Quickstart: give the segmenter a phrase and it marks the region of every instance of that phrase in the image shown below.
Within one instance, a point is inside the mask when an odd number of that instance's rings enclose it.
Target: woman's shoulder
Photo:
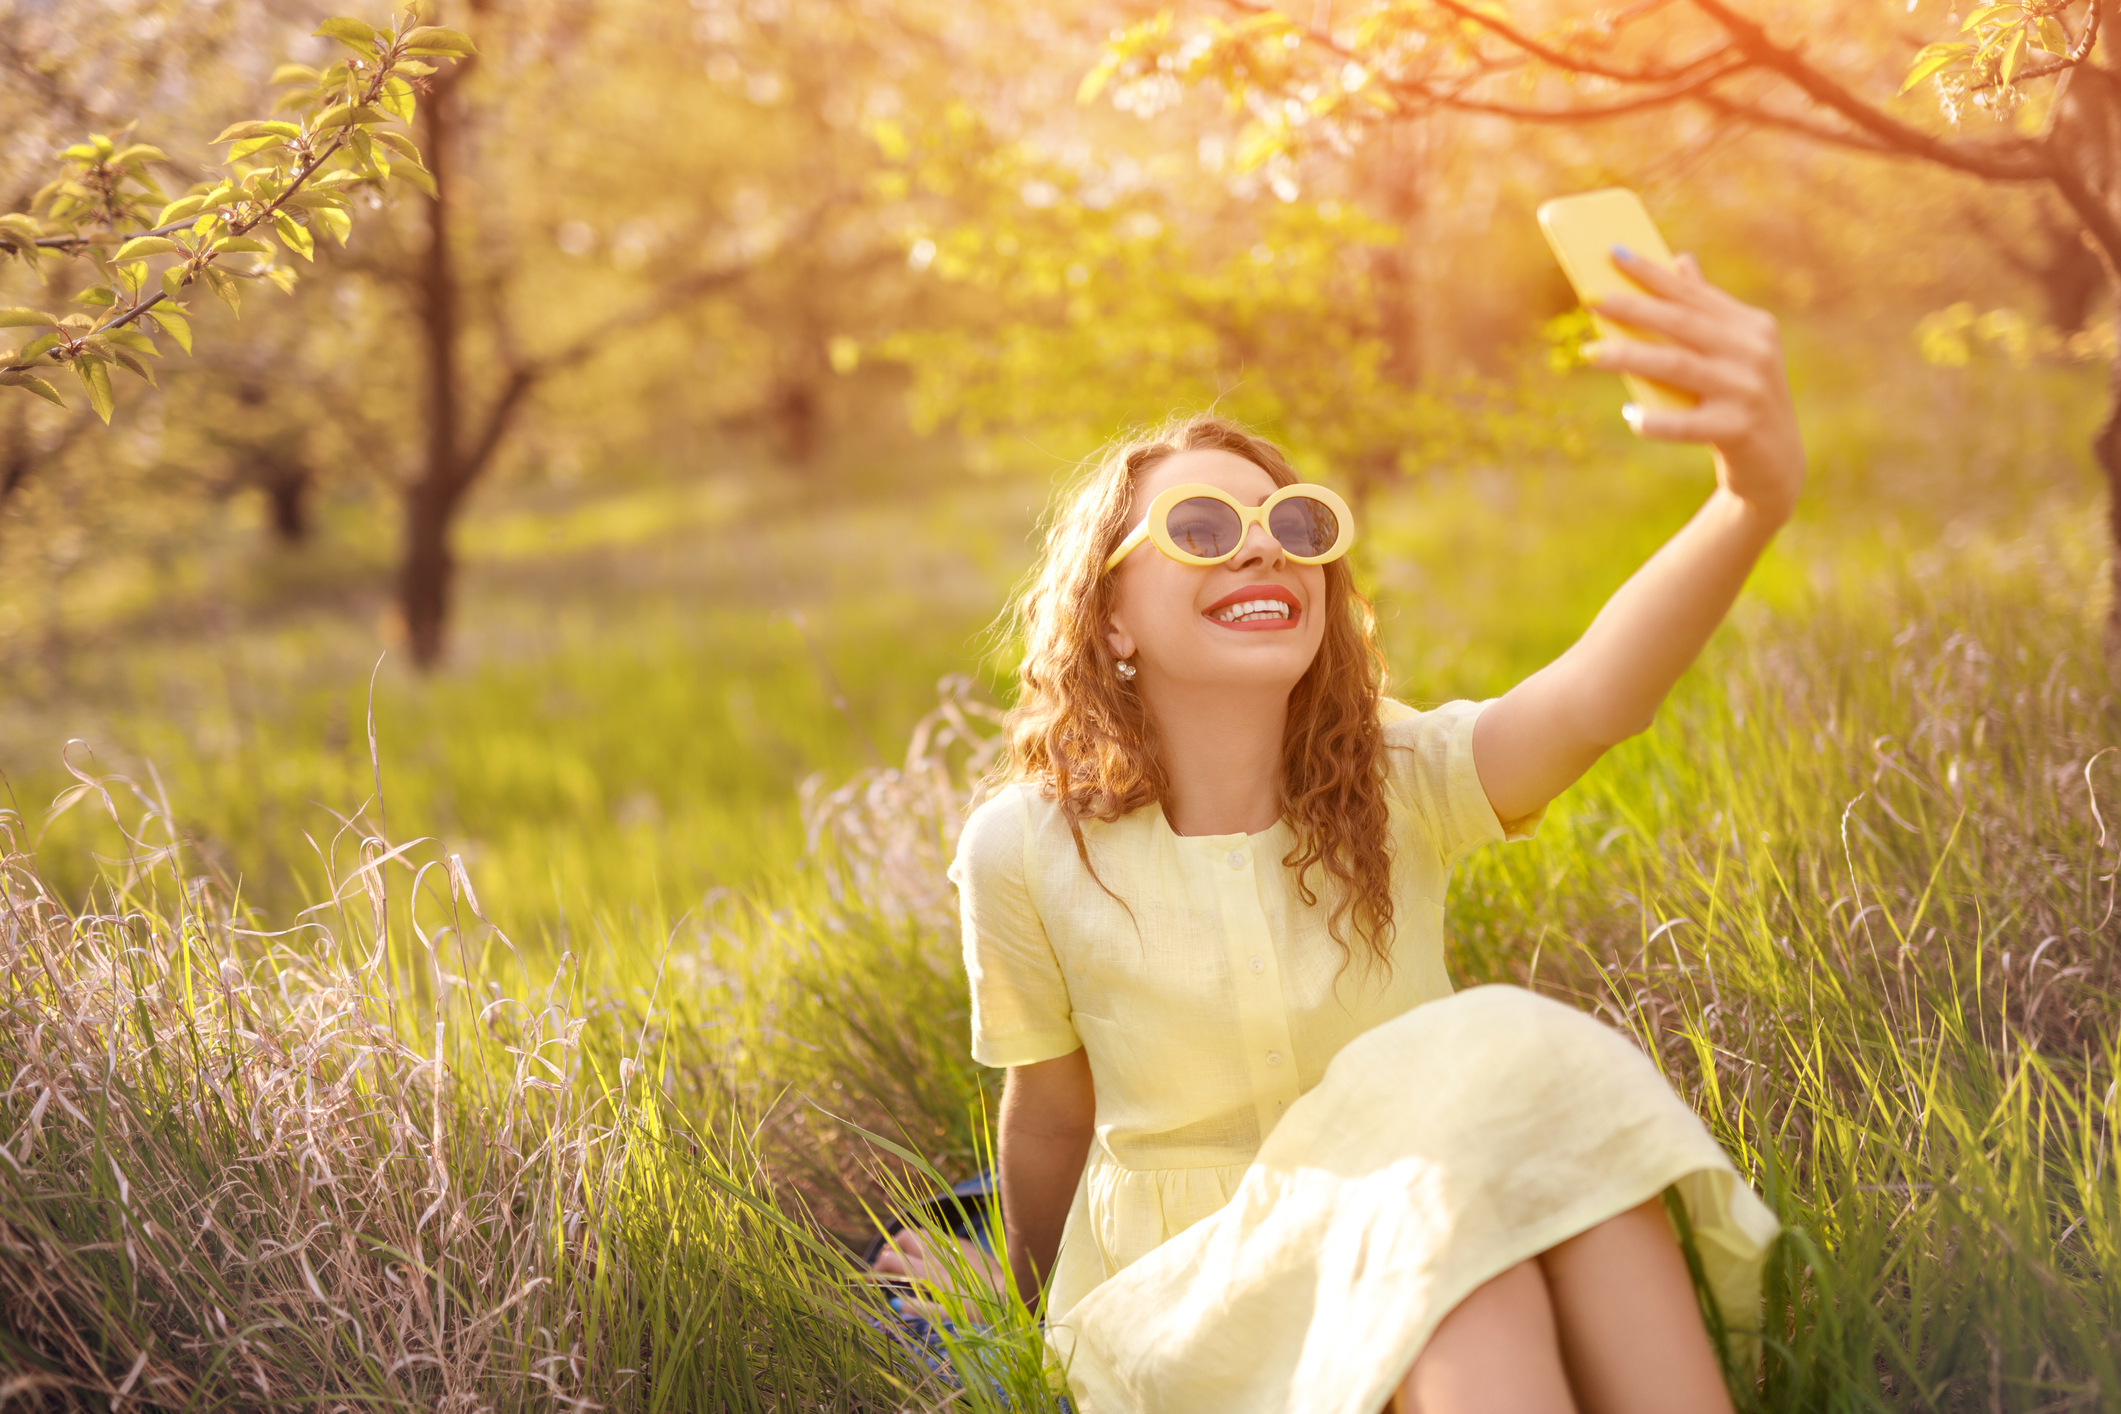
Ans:
[[[1036,781],[1018,780],[999,786],[968,817],[959,838],[953,877],[962,869],[1006,864],[1014,870],[1042,870],[1050,864],[1063,864],[1072,871],[1078,861],[1077,828],[1085,847],[1093,851],[1118,850],[1123,856],[1135,848],[1141,833],[1153,828],[1154,806],[1145,806],[1111,821],[1088,818],[1071,823],[1062,804]]]
[[[1486,703],[1469,700],[1454,700],[1428,709],[1418,709],[1398,699],[1380,697],[1378,717],[1387,746],[1407,748],[1470,731],[1472,723]]]
[[[1471,770],[1473,725],[1486,703],[1457,699],[1423,710],[1392,699],[1382,699],[1379,714],[1385,751],[1383,765],[1389,793],[1400,800],[1440,800],[1449,794],[1451,783]]]
[[[1065,832],[1065,825],[1059,805],[1033,781],[1017,780],[998,786],[968,815],[958,840],[958,858],[962,862],[968,859],[993,859],[1009,853],[1020,857],[1036,848],[1039,840],[1056,824]]]

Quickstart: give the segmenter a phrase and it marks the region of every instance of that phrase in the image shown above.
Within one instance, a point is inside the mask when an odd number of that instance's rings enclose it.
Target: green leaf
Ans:
[[[266,135],[242,140],[234,144],[227,153],[226,160],[233,162],[268,149],[286,147],[287,140],[275,135]]]
[[[107,365],[101,358],[85,355],[74,360],[71,367],[86,390],[93,408],[106,424],[110,423],[114,410],[115,403]]]
[[[196,195],[182,198],[165,206],[151,224],[159,227],[197,215],[206,205],[205,195]]]
[[[214,294],[221,299],[236,313],[240,315],[240,288],[230,274],[214,266],[209,265],[202,268],[200,273]]]
[[[275,214],[275,229],[287,248],[307,260],[314,260],[314,237],[284,209]]]
[[[179,345],[188,356],[193,348],[188,318],[166,302],[153,308],[144,318],[152,320]]]
[[[17,353],[17,361],[27,363],[58,347],[62,342],[61,336],[56,333],[43,335],[27,344]]]
[[[404,133],[388,130],[380,130],[373,134],[374,138],[389,147],[402,156],[420,164],[422,158],[418,148],[410,136]]]
[[[98,160],[100,155],[93,145],[84,143],[70,146],[62,151],[60,155],[63,159],[76,162],[92,164]]]
[[[2027,30],[2021,26],[2014,31],[2001,60],[2000,75],[2002,83],[2007,86],[2011,84],[2017,72],[2024,53]]]
[[[1939,43],[1927,46],[1916,55],[1907,77],[1899,91],[1903,95],[1922,82],[1971,52],[1975,46],[1965,43]]]
[[[255,120],[236,123],[223,130],[212,142],[217,143],[246,140],[267,136],[294,138],[300,136],[301,129],[293,123],[279,120]]]
[[[327,20],[314,32],[313,36],[330,38],[338,41],[365,57],[371,57],[375,51],[376,31],[366,23],[354,18],[340,17]]]
[[[114,305],[116,301],[116,291],[107,286],[87,288],[73,297],[73,302],[94,307],[106,307]]]
[[[152,356],[159,356],[159,351],[148,336],[133,325],[103,329],[99,336],[113,345],[130,349]]]
[[[133,144],[119,151],[112,157],[112,162],[117,165],[152,161],[166,163],[170,160],[160,148],[145,144]]]
[[[297,272],[291,267],[277,265],[264,270],[265,277],[284,292],[291,294],[297,279]]]
[[[390,121],[391,115],[375,105],[353,105],[341,104],[327,110],[314,121],[313,129],[319,132],[346,125],[380,123]]]
[[[400,39],[405,53],[417,55],[476,55],[478,51],[471,38],[456,30],[434,26],[422,26],[406,32]]]
[[[176,242],[166,237],[138,237],[126,242],[117,252],[113,259],[121,262],[142,259],[153,255],[174,253],[183,249]]]
[[[57,326],[60,322],[57,317],[36,310],[20,307],[0,308],[0,327],[20,327]]]
[[[396,119],[409,124],[413,121],[415,113],[415,102],[414,91],[408,81],[395,75],[386,81],[381,90],[377,101],[378,105]]]
[[[279,64],[275,69],[267,82],[271,85],[278,85],[292,83],[314,84],[318,81],[319,73],[314,67],[292,62]]]
[[[416,186],[431,198],[439,198],[438,186],[430,173],[416,162],[410,159],[402,159],[391,168],[391,174]]]
[[[114,353],[115,359],[122,367],[146,380],[151,387],[156,385],[154,374],[148,366],[142,363],[131,354],[121,350]]]
[[[251,236],[228,236],[215,242],[212,249],[215,253],[255,253],[272,254],[273,248],[267,242]]]
[[[50,382],[29,373],[0,374],[0,386],[22,387],[62,408],[66,407],[63,399]]]
[[[160,281],[163,292],[167,297],[174,300],[187,281],[187,265],[171,265],[163,270]]]
[[[330,207],[312,208],[312,220],[321,226],[341,245],[345,245],[352,228],[351,216],[346,211]]]

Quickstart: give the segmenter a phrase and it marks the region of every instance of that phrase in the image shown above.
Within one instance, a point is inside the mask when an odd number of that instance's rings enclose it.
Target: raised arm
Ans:
[[[1684,412],[1628,408],[1629,422],[1645,437],[1707,444],[1713,449],[1718,487],[1699,512],[1613,595],[1580,639],[1552,663],[1530,676],[1482,713],[1474,732],[1474,756],[1481,782],[1498,816],[1507,822],[1533,813],[1581,776],[1608,748],[1648,728],[1660,703],[1723,619],[1759,556],[1790,514],[1804,478],[1805,466],[1775,320],[1708,283],[1691,257],[1681,255],[1679,272],[1619,253],[1621,267],[1650,293],[1610,298],[1599,311],[1625,324],[1669,336],[1673,345],[1609,338],[1585,350],[1596,367],[1642,374],[1701,395],[1700,405]]]

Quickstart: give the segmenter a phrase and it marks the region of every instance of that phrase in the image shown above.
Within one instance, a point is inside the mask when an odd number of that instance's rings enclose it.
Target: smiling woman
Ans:
[[[1641,729],[1725,613],[1804,477],[1772,320],[1717,291],[1686,265],[1640,274],[1647,293],[1613,312],[1676,341],[1658,349],[1612,339],[1597,358],[1698,392],[1699,408],[1636,419],[1644,434],[1712,443],[1719,484],[1698,516],[1621,588],[1576,646],[1498,700],[1417,711],[1384,698],[1370,615],[1343,558],[1356,529],[1338,498],[1302,480],[1277,448],[1222,420],[1195,418],[1109,454],[1053,523],[1041,567],[1016,607],[1026,649],[1007,782],[965,824],[956,861],[976,1060],[1008,1069],[998,1135],[1008,1279],[1036,1303],[1083,1414],[1469,1410],[1727,1414],[1724,1368],[1743,1369],[1776,1220],[1642,1053],[1591,1017],[1513,987],[1453,993],[1443,958],[1442,906],[1455,863],[1482,844],[1530,837],[1549,802],[1612,745]],[[1678,1237],[1692,1240],[1707,1323]],[[923,1278],[927,1254],[910,1251],[897,1270]]]

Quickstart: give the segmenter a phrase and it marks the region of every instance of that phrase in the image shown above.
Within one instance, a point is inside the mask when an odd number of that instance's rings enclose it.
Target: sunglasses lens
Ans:
[[[1283,547],[1294,556],[1314,557],[1327,553],[1340,538],[1339,520],[1325,502],[1306,495],[1298,495],[1282,501],[1269,514],[1270,530]]]
[[[1167,514],[1166,527],[1173,544],[1187,553],[1202,558],[1220,558],[1233,552],[1240,542],[1242,526],[1239,516],[1228,504],[1206,497],[1195,497],[1178,502]]]

